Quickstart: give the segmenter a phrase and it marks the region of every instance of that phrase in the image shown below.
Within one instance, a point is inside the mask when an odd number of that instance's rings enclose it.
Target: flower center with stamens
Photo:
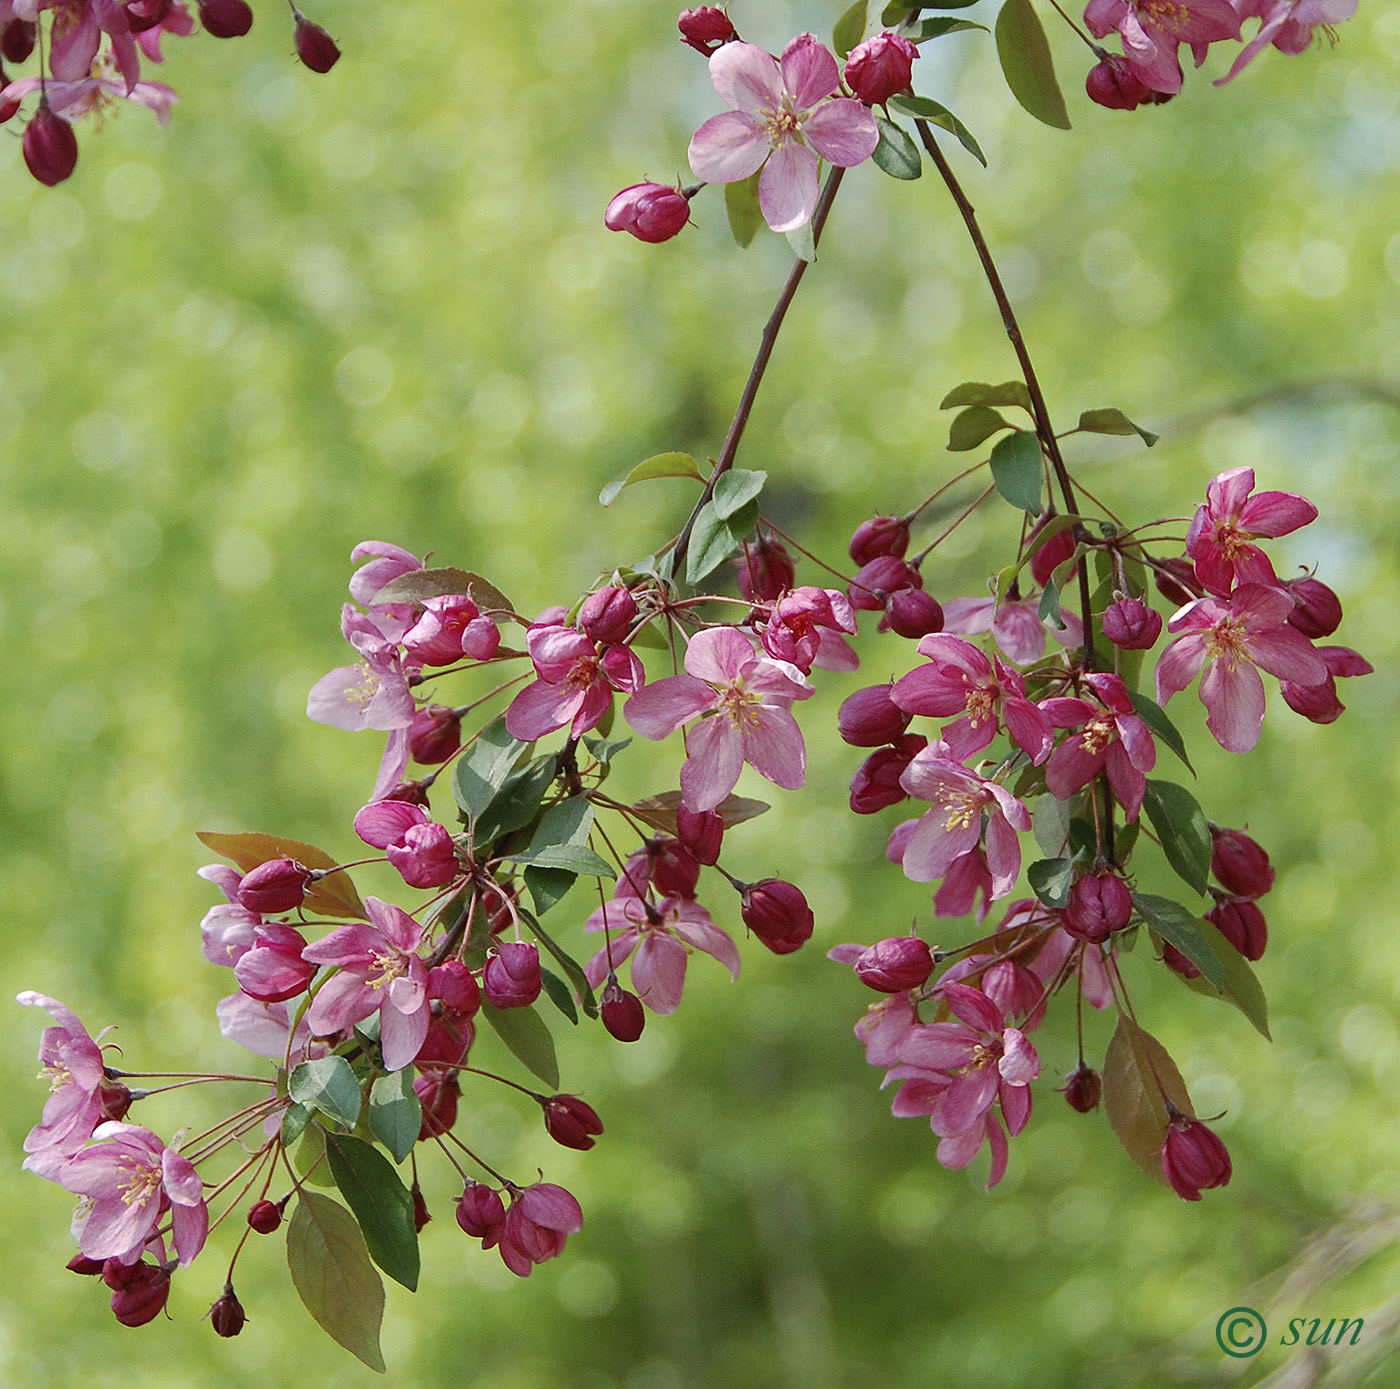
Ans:
[[[983,687],[975,687],[969,694],[966,701],[965,712],[972,726],[975,727],[984,720],[995,720],[995,696],[993,692]]]
[[[1208,659],[1226,661],[1228,670],[1234,670],[1239,663],[1250,663],[1245,627],[1234,618],[1224,618],[1212,628]]]
[[[755,733],[760,725],[761,696],[744,689],[740,681],[734,680],[720,695],[720,709],[729,719],[733,727],[742,733]]]
[[[1172,32],[1183,30],[1189,22],[1190,17],[1187,5],[1179,0],[1138,0],[1136,7],[1139,17],[1153,26]]]
[[[781,109],[763,108],[758,114],[765,127],[773,148],[779,149],[790,139],[800,139],[803,117],[792,109],[792,97],[785,92]]]
[[[975,789],[954,793],[944,802],[945,817],[944,830],[950,832],[966,830],[980,817],[982,806],[986,798],[983,792]]]
[[[121,1173],[116,1182],[123,1204],[130,1206],[148,1202],[161,1186],[161,1170],[159,1166],[131,1158],[124,1158],[120,1160]]]
[[[977,1043],[972,1049],[970,1057],[965,1069],[971,1071],[979,1070],[994,1064],[999,1060],[1000,1046],[989,1046],[983,1043]]]
[[[52,1062],[45,1065],[38,1074],[39,1080],[49,1079],[51,1093],[57,1093],[64,1087],[74,1081],[71,1071],[60,1062]]]
[[[380,682],[380,675],[372,669],[368,662],[360,662],[361,679],[357,685],[347,686],[344,693],[346,701],[363,709],[378,693]]]
[[[596,681],[599,675],[599,664],[596,658],[585,657],[576,662],[570,671],[565,681],[566,687],[577,689],[587,689]]]
[[[1085,753],[1092,756],[1098,753],[1111,742],[1115,734],[1115,725],[1112,719],[1105,716],[1094,717],[1086,726],[1082,736],[1082,748]]]
[[[366,982],[369,987],[377,989],[385,987],[395,979],[403,975],[407,969],[404,957],[394,953],[374,952],[371,972],[366,975]]]

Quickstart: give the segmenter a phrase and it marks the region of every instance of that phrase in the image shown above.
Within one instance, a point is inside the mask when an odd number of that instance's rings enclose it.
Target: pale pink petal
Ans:
[[[386,939],[402,952],[410,952],[416,949],[424,929],[420,923],[397,906],[371,895],[365,899],[365,905],[370,919]],[[382,941],[377,948],[382,950]]]
[[[631,976],[633,986],[643,1003],[661,1016],[675,1012],[681,1000],[688,956],[684,946],[671,936],[660,932],[647,932],[632,961]]]
[[[769,53],[755,45],[739,42],[731,42],[718,48],[709,58],[709,73],[714,86],[721,99],[733,110],[755,115],[765,109],[776,110],[782,106],[783,84],[778,62]]]
[[[560,728],[572,720],[583,700],[582,693],[572,686],[536,680],[520,691],[506,711],[506,726],[511,735],[523,742],[531,742]]]
[[[196,1204],[175,1204],[171,1212],[173,1244],[181,1266],[188,1266],[203,1249],[209,1229],[209,1215],[207,1206],[202,1199]]]
[[[689,756],[681,771],[680,779],[684,802],[688,809],[696,812],[714,809],[734,789],[744,762],[744,737],[723,714],[702,720],[690,733],[688,739]]]
[[[1209,638],[1202,634],[1193,633],[1176,639],[1165,648],[1158,661],[1155,671],[1155,690],[1157,703],[1165,705],[1174,694],[1186,688],[1196,676],[1205,660],[1209,649]]]
[[[682,903],[675,918],[670,924],[676,935],[715,959],[728,969],[734,981],[739,977],[741,962],[737,946],[729,934],[714,924],[705,910],[696,903]]]
[[[666,677],[654,681],[628,699],[623,707],[624,718],[637,732],[652,740],[663,740],[689,719],[715,705],[715,692],[709,684],[689,674]]]
[[[386,999],[380,1013],[380,1038],[385,1068],[391,1072],[400,1070],[411,1063],[421,1048],[428,1032],[429,1012],[425,1005],[412,1012],[402,1012]],[[427,1000],[420,997],[420,1003],[425,1004]]]
[[[782,83],[787,92],[792,95],[797,111],[808,110],[838,89],[840,76],[835,56],[820,42],[794,42],[787,46],[782,55],[780,65]]]
[[[786,789],[799,789],[805,781],[805,747],[801,731],[789,711],[765,706],[758,711],[757,728],[742,735],[743,757],[765,778]]]
[[[872,113],[862,102],[847,98],[837,98],[822,105],[812,112],[803,128],[805,138],[820,156],[832,164],[841,167],[852,167],[862,162],[872,154],[878,143],[878,131]]]
[[[1219,659],[1211,662],[1202,676],[1199,694],[1208,711],[1207,727],[1225,750],[1243,754],[1252,751],[1259,741],[1265,710],[1265,696],[1261,678],[1253,665],[1244,662],[1234,665]]]
[[[979,634],[989,630],[994,616],[994,603],[992,599],[961,598],[951,600],[943,605],[944,615],[944,632],[968,634]]]
[[[771,143],[764,129],[750,116],[730,110],[710,118],[693,134],[688,151],[688,159],[696,177],[708,183],[732,183],[748,179],[762,166],[771,149]]]
[[[759,182],[760,209],[770,229],[779,233],[795,230],[810,221],[815,210],[819,192],[816,156],[807,148],[790,141],[774,151],[763,168]]]
[[[315,1035],[326,1036],[350,1027],[375,1013],[381,1005],[380,992],[366,984],[362,976],[348,970],[331,977],[318,991],[305,1015],[308,1026]]]
[[[1034,604],[1027,602],[1011,602],[1003,604],[992,620],[990,629],[999,648],[1013,662],[1024,665],[1033,663],[1044,655],[1046,646],[1046,633]]]
[[[946,813],[936,807],[922,818],[911,833],[904,850],[902,866],[907,877],[916,882],[934,881],[943,876],[952,862],[977,844],[980,835],[977,823],[949,828]]]
[[[1040,1062],[1035,1048],[1020,1030],[1013,1028],[1006,1028],[1003,1033],[1004,1053],[997,1065],[1002,1079],[1010,1087],[1026,1086],[1038,1076],[1040,1071]]]
[[[695,635],[688,644],[684,658],[684,667],[687,675],[720,686],[727,685],[742,674],[746,666],[754,662],[756,653],[753,643],[735,628],[727,626],[703,630]]]

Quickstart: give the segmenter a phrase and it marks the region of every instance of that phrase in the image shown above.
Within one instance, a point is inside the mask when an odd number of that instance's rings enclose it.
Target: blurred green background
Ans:
[[[1394,1294],[1397,1261],[1382,1217],[1400,1202],[1400,947],[1396,941],[1395,597],[1400,425],[1400,14],[1373,2],[1327,46],[1290,60],[1270,51],[1230,88],[1211,90],[1216,58],[1176,102],[1126,115],[1091,107],[1080,87],[1087,54],[1061,25],[1052,34],[1076,130],[1050,132],[1013,105],[981,33],[926,46],[915,88],[952,106],[984,143],[991,172],[951,147],[1015,297],[1057,421],[1113,404],[1164,435],[1154,451],[1073,440],[1072,463],[1095,493],[1137,519],[1187,514],[1215,471],[1243,464],[1318,501],[1323,519],[1274,547],[1280,570],[1315,562],[1349,607],[1339,639],[1364,650],[1378,674],[1344,687],[1348,716],[1318,729],[1273,703],[1258,753],[1239,760],[1209,741],[1192,691],[1178,700],[1211,818],[1250,825],[1280,868],[1261,976],[1272,1000],[1274,1045],[1137,954],[1128,963],[1141,1021],[1166,1042],[1233,1151],[1235,1181],[1191,1206],[1140,1176],[1099,1115],[1074,1115],[1051,1088],[1074,1063],[1072,1020],[1056,1017],[1036,1036],[1048,1071],[1001,1188],[938,1167],[926,1125],[894,1119],[849,1030],[870,997],[822,952],[928,923],[928,894],[881,864],[896,811],[861,820],[845,811],[845,784],[860,756],[832,736],[835,706],[862,679],[830,679],[806,708],[811,784],[733,839],[733,872],[792,875],[817,908],[813,946],[786,960],[749,947],[739,985],[697,957],[682,1010],[629,1048],[558,1023],[566,1083],[602,1111],[608,1132],[586,1156],[562,1151],[490,1087],[466,1094],[464,1132],[513,1172],[540,1166],[579,1194],[588,1223],[564,1256],[520,1283],[454,1228],[451,1173],[427,1162],[423,1291],[390,1290],[384,1337],[391,1385],[604,1389],[1253,1382],[1281,1360],[1223,1362],[1214,1320],[1339,1219],[1371,1233],[1349,1279],[1304,1296],[1307,1316],[1362,1316]],[[0,574],[7,697],[0,711],[0,889],[7,988],[50,992],[120,1039],[128,1066],[237,1067],[211,1012],[230,980],[201,960],[197,829],[270,829],[353,856],[349,818],[371,786],[379,745],[305,720],[305,691],[345,656],[336,625],[354,542],[377,537],[487,573],[526,612],[573,597],[600,569],[647,553],[684,516],[684,484],[652,484],[599,511],[598,487],[651,452],[715,453],[790,252],[780,237],[734,248],[716,191],[696,200],[694,228],[660,248],[604,231],[602,209],[619,186],[683,174],[688,133],[718,107],[701,59],[675,42],[674,6],[636,0],[374,6],[330,0],[314,13],[346,51],[326,78],[294,63],[287,17],[268,5],[247,40],[173,42],[164,73],[183,98],[166,132],[136,109],[83,138],[77,175],[55,191],[32,183],[13,138],[0,139]],[[739,461],[771,471],[770,511],[838,565],[856,520],[911,505],[956,466],[936,403],[959,380],[1005,380],[1016,368],[963,233],[936,178],[898,185],[867,165],[850,176],[780,344]],[[170,1320],[133,1332],[112,1323],[102,1290],[67,1273],[69,1198],[17,1168],[44,1095],[32,1062],[42,1018],[6,1006],[0,1380],[18,1386],[366,1385],[377,1379],[324,1338],[295,1302],[278,1238],[253,1241],[237,1271],[249,1329],[223,1343],[200,1320],[221,1284],[228,1231],[174,1287]],[[925,573],[940,598],[978,592],[1015,540],[1006,508],[972,520]],[[744,37],[774,48],[803,27],[829,33],[837,6],[769,0],[733,6]],[[646,750],[620,764],[617,782],[639,795],[675,784],[675,753]],[[867,641],[866,680],[909,669],[911,647]],[[220,1110],[164,1102],[140,1116],[165,1132]],[[582,895],[550,918],[581,950]],[[738,927],[735,898],[718,880],[705,891],[721,922]],[[1102,1057],[1110,1020],[1091,1018],[1091,1055]],[[1400,1383],[1384,1359],[1368,1383]]]

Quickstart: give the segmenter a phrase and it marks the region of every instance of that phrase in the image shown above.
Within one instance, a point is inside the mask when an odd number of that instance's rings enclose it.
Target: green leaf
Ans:
[[[306,1126],[293,1152],[293,1167],[302,1180],[318,1187],[334,1187],[334,1181],[324,1160],[326,1131],[321,1123],[313,1121]]]
[[[1019,103],[1033,116],[1047,125],[1066,130],[1071,128],[1063,97],[1056,78],[1050,48],[1043,28],[1030,0],[1006,0],[996,22],[995,31],[999,59],[1008,84]]]
[[[1147,725],[1152,734],[1163,741],[1194,774],[1194,768],[1189,760],[1182,735],[1161,706],[1147,696],[1130,690],[1129,696],[1135,712]]]
[[[537,913],[542,915],[552,909],[572,889],[579,875],[566,870],[533,866],[527,866],[523,873],[525,883],[530,892]]]
[[[545,931],[535,917],[522,910],[522,915],[539,942],[561,967],[582,1002],[585,1013],[592,1017],[598,1017],[598,1008],[592,988],[585,975],[582,966]]]
[[[1194,913],[1175,901],[1150,894],[1132,893],[1132,899],[1135,907],[1145,922],[1165,940],[1174,946],[1216,986],[1217,991],[1223,990],[1225,977],[1221,958],[1212,947],[1202,930],[1202,924]]]
[[[886,28],[895,28],[909,20],[917,17],[920,11],[921,6],[911,6],[900,3],[894,2],[886,4],[881,14],[881,24]],[[975,3],[975,0],[961,0],[966,3]]]
[[[236,863],[245,874],[271,859],[288,858],[309,869],[332,869],[338,861],[314,845],[260,832],[231,833],[199,832],[196,837],[207,847]],[[339,918],[367,919],[367,913],[348,874],[336,870],[308,886],[305,902],[306,911]]]
[[[573,1025],[578,1025],[578,1014],[571,989],[563,979],[546,968],[541,968],[542,990]]]
[[[1053,859],[1061,855],[1067,841],[1071,816],[1071,801],[1062,800],[1047,792],[1038,797],[1032,811],[1034,837],[1037,844],[1047,856]]]
[[[457,568],[446,567],[411,571],[396,578],[377,592],[374,600],[376,604],[395,602],[421,604],[432,598],[456,595],[468,595],[481,609],[513,612],[513,606],[509,599],[479,574]]]
[[[1082,431],[1117,436],[1127,436],[1137,433],[1149,448],[1156,443],[1160,436],[1144,429],[1126,417],[1122,411],[1112,408],[1084,411],[1079,418],[1078,429]]]
[[[991,452],[991,471],[997,490],[1004,499],[1017,508],[1035,515],[1041,508],[1042,455],[1038,438],[1033,432],[1018,430],[998,441]]]
[[[1032,414],[1032,403],[1028,389],[1020,379],[996,384],[973,382],[964,382],[950,390],[940,402],[940,409],[969,406],[1017,406]]]
[[[669,452],[650,457],[632,468],[628,473],[606,485],[599,494],[599,501],[605,507],[609,506],[623,490],[637,483],[654,479],[678,477],[688,478],[704,483],[705,479],[695,459],[687,454],[679,452]]]
[[[1042,623],[1062,631],[1066,625],[1061,614],[1061,599],[1059,587],[1053,576],[1047,581],[1038,604],[1038,615]]]
[[[1043,905],[1057,910],[1065,907],[1074,881],[1073,860],[1068,858],[1043,859],[1031,864],[1027,870],[1028,880],[1037,898]]]
[[[868,22],[868,0],[857,0],[840,16],[833,29],[833,47],[837,55],[843,60],[848,57],[851,50],[861,42]]]
[[[768,474],[763,471],[751,471],[731,468],[719,477],[713,490],[712,499],[716,514],[723,519],[728,520],[750,501],[759,496],[767,480]]]
[[[384,1374],[386,1367],[378,1342],[385,1301],[383,1284],[371,1263],[360,1227],[350,1212],[331,1199],[302,1190],[288,1227],[288,1263],[293,1285],[310,1314],[332,1338],[372,1369]]]
[[[986,26],[970,21],[945,17],[932,17],[923,20],[907,32],[905,36],[916,45],[926,41],[952,33],[967,30],[980,30],[987,32]]]
[[[785,234],[790,246],[797,258],[810,263],[816,260],[815,234],[811,220]]]
[[[413,1070],[411,1066],[391,1074],[380,1076],[371,1087],[369,1106],[369,1126],[374,1136],[393,1156],[396,1162],[403,1162],[416,1142],[421,1129],[422,1117],[421,1103],[413,1087]]]
[[[638,800],[630,808],[642,820],[665,833],[675,836],[677,832],[677,811],[682,799],[680,790],[672,790]],[[730,793],[715,809],[720,816],[726,829],[760,816],[770,808],[768,803]]]
[[[609,765],[616,755],[630,746],[633,740],[631,737],[615,740],[589,737],[585,736],[583,740],[586,749],[604,766]]]
[[[1268,1025],[1267,1001],[1262,987],[1250,964],[1213,925],[1202,921],[1201,930],[1221,960],[1225,973],[1224,989],[1216,990],[1203,975],[1189,979],[1176,975],[1188,987],[1205,996],[1222,998],[1237,1007],[1266,1040],[1272,1040]]]
[[[1206,892],[1211,860],[1211,838],[1203,811],[1195,797],[1186,789],[1168,781],[1147,779],[1142,805],[1159,837],[1164,853],[1175,872],[1199,894]]]
[[[745,249],[750,245],[763,223],[758,190],[759,173],[755,172],[750,178],[725,185],[724,196],[726,213],[731,232],[740,248]]]
[[[478,844],[491,844],[507,833],[524,828],[534,819],[556,776],[556,757],[551,753],[533,760],[524,767],[513,772],[478,817],[475,831]]]
[[[952,420],[947,447],[949,451],[966,451],[976,448],[999,430],[1012,428],[1009,422],[995,410],[981,406],[975,406],[964,410]]]
[[[352,1136],[328,1135],[326,1140],[329,1163],[337,1185],[359,1223],[371,1257],[385,1273],[411,1291],[416,1291],[420,1268],[419,1249],[411,1195],[388,1160],[374,1146]]]
[[[283,1113],[280,1129],[280,1138],[284,1148],[290,1149],[302,1135],[312,1118],[312,1111],[304,1105],[293,1102]]]
[[[522,853],[510,855],[511,860],[521,865],[561,870],[574,874],[582,874],[593,877],[616,878],[616,872],[606,860],[585,845],[562,844],[549,846],[538,850],[531,849]]]
[[[939,103],[928,98],[895,96],[890,104],[926,120],[955,135],[964,148],[986,168],[987,160],[978,142],[961,120]],[[977,0],[967,0],[969,4]]]
[[[612,878],[616,876],[611,866],[588,846],[587,841],[593,825],[593,810],[585,797],[573,796],[554,805],[544,814],[527,848],[507,855],[515,863]]]
[[[552,1089],[558,1089],[559,1073],[553,1037],[543,1020],[532,1007],[500,1010],[483,1000],[479,1014],[497,1033],[508,1048],[523,1065]]]
[[[719,516],[712,501],[706,503],[698,517],[692,532],[687,558],[687,582],[695,586],[736,550],[757,521],[758,509],[757,499],[752,499],[729,518]]]
[[[455,763],[452,782],[454,797],[469,822],[475,822],[500,791],[529,745],[514,738],[506,728],[505,717],[501,716],[486,726]]]
[[[288,1084],[288,1092],[294,1100],[310,1109],[319,1111],[344,1127],[351,1128],[358,1122],[362,1106],[362,1097],[359,1083],[348,1061],[342,1057],[332,1056],[301,1063],[292,1071]]]
[[[922,175],[922,164],[920,151],[910,135],[900,126],[877,115],[875,119],[879,136],[878,143],[872,155],[873,162],[884,172],[894,178],[902,180],[916,180]]]
[[[1183,1115],[1194,1118],[1194,1111],[1184,1082],[1172,1058],[1154,1037],[1122,1015],[1108,1048],[1102,1073],[1104,1105],[1112,1128],[1130,1157],[1151,1178],[1166,1185],[1160,1157],[1169,1122],[1162,1092]]]

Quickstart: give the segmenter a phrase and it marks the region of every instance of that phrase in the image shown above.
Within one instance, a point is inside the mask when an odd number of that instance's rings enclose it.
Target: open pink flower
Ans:
[[[812,685],[794,665],[757,654],[750,640],[733,627],[703,630],[691,639],[684,658],[685,674],[658,679],[628,700],[623,712],[631,726],[648,739],[661,740],[695,717],[701,720],[688,734],[688,758],[681,772],[681,787],[687,809],[698,812],[714,809],[733,790],[745,761],[770,781],[789,790],[799,788],[805,780],[805,745],[789,705],[812,694]]]
[[[1198,693],[1208,711],[1207,726],[1220,744],[1229,751],[1245,754],[1258,744],[1265,710],[1265,693],[1256,665],[1285,681],[1304,686],[1321,685],[1329,674],[1327,666],[1308,640],[1287,623],[1294,602],[1286,590],[1248,583],[1236,589],[1227,602],[1211,596],[1187,604],[1168,621],[1169,631],[1182,634],[1162,652],[1155,674],[1158,703],[1165,704],[1173,694],[1185,688],[1204,666]]]
[[[6,98],[17,100],[42,89],[53,112],[70,121],[94,111],[101,112],[120,100],[128,100],[153,110],[161,127],[168,123],[171,107],[180,100],[174,90],[162,83],[139,81],[129,87],[123,79],[109,76],[87,77],[70,81],[42,80],[38,76],[19,79],[5,87]]]
[[[787,593],[775,603],[761,638],[764,649],[775,658],[791,663],[807,675],[814,666],[832,671],[853,671],[859,668],[859,658],[843,634],[857,632],[857,624],[849,601],[842,592],[805,586]]]
[[[1101,770],[1107,770],[1109,782],[1130,824],[1137,819],[1145,790],[1146,774],[1155,768],[1155,744],[1149,729],[1136,714],[1123,679],[1111,674],[1091,674],[1083,679],[1098,702],[1072,697],[1047,698],[1040,706],[1054,727],[1081,730],[1056,748],[1046,767],[1047,787],[1056,798],[1066,800],[1094,780]]]
[[[1311,46],[1314,28],[1344,22],[1355,14],[1358,0],[1234,0],[1241,19],[1258,17],[1261,22],[1259,31],[1240,53],[1224,78],[1218,79],[1214,85],[1220,86],[1232,81],[1262,50],[1271,44],[1287,55],[1298,55]]]
[[[501,1225],[490,1227],[483,1240],[483,1249],[499,1243],[502,1259],[511,1271],[522,1277],[528,1277],[535,1265],[556,1257],[563,1252],[568,1236],[582,1229],[583,1217],[578,1201],[564,1188],[549,1183],[538,1183],[526,1188],[512,1191],[512,1203]]]
[[[834,55],[810,34],[802,34],[785,46],[780,62],[756,45],[739,42],[725,44],[709,58],[710,74],[719,96],[732,109],[706,121],[691,139],[688,158],[697,177],[712,184],[744,181],[762,168],[759,184],[760,209],[772,231],[789,232],[809,222],[815,210],[819,190],[817,156],[839,167],[852,167],[870,156],[878,143],[878,131],[870,111],[860,101],[836,96],[841,76]]]
[[[154,1234],[163,1213],[170,1210],[175,1248],[182,1265],[188,1265],[202,1248],[208,1231],[208,1213],[201,1180],[193,1165],[146,1128],[113,1122],[101,1124],[93,1135],[99,1142],[77,1154],[64,1166],[60,1180],[65,1189],[93,1201],[78,1238],[83,1255],[95,1259],[117,1258],[122,1264],[134,1264]]]
[[[320,679],[308,694],[307,714],[313,721],[348,731],[408,729],[417,710],[407,680],[417,669],[417,662],[405,664],[397,643],[402,636],[403,623],[397,617],[365,614],[346,603],[342,611],[342,633],[360,656],[360,664],[333,669]],[[406,757],[407,738],[402,739]]]
[[[632,987],[645,1004],[660,1016],[674,1012],[681,1001],[690,946],[712,956],[727,968],[735,981],[740,973],[740,957],[732,937],[714,924],[707,911],[697,902],[673,895],[654,905],[634,896],[618,896],[590,915],[585,931],[614,931],[607,949],[598,952],[585,967],[586,978],[597,989],[611,970],[621,966],[635,952],[631,970]]]
[[[640,689],[645,680],[643,667],[627,645],[609,645],[601,654],[592,639],[580,632],[560,624],[534,624],[527,634],[527,644],[538,678],[518,693],[505,713],[507,729],[515,738],[529,742],[567,725],[575,739],[597,725],[611,706],[615,690],[627,693]]]
[[[1152,89],[1164,93],[1179,93],[1184,82],[1177,54],[1181,43],[1192,45],[1198,67],[1210,42],[1240,38],[1240,18],[1228,0],[1090,0],[1085,11],[1085,26],[1098,39],[1117,29],[1121,35],[1124,58],[1130,63],[1135,74]]]
[[[997,646],[1008,659],[1019,665],[1029,665],[1045,655],[1047,630],[1038,613],[1039,599],[1032,597],[1024,599],[1003,599],[999,606],[994,599],[959,598],[943,604],[943,632],[974,635],[990,631]],[[1082,619],[1063,606],[1060,611],[1063,628],[1051,629],[1058,642],[1069,647],[1081,646],[1083,642]]]
[[[414,1059],[426,1036],[430,1017],[426,967],[416,953],[423,929],[420,924],[397,907],[372,896],[364,900],[371,922],[341,926],[305,950],[302,958],[312,963],[338,966],[340,971],[319,988],[305,1017],[314,1034],[325,1037],[377,1013],[380,1017],[380,1036],[385,1065],[390,1072],[400,1070]]]
[[[1208,486],[1206,504],[1198,508],[1187,533],[1186,548],[1201,583],[1211,592],[1225,597],[1236,584],[1278,585],[1273,567],[1254,539],[1284,536],[1316,519],[1317,507],[1300,495],[1279,491],[1265,491],[1251,496],[1256,478],[1253,469],[1244,466],[1218,475]]]

